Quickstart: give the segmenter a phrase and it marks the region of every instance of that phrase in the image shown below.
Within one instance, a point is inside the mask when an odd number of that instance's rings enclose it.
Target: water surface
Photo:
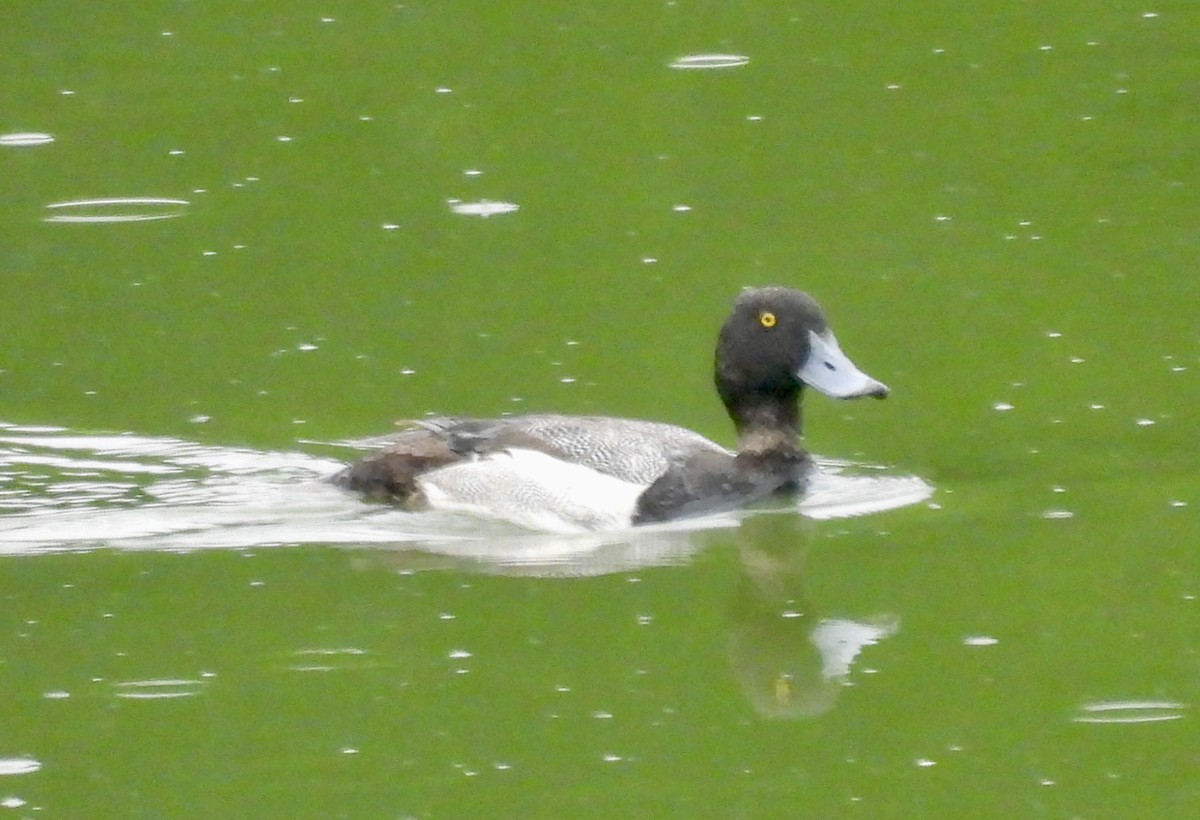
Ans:
[[[1193,418],[1200,362],[1195,34],[1200,14],[1187,5],[923,3],[899,6],[693,3],[256,5],[161,3],[66,14],[43,3],[10,10],[0,38],[0,396],[0,658],[7,719],[0,745],[0,806],[33,816],[746,816],[1190,817],[1200,809],[1194,745],[1200,636],[1200,492]],[[806,403],[806,443],[846,479],[927,482],[932,497],[820,520],[780,508],[671,531],[567,543],[424,519],[343,495],[319,481],[347,455],[329,443],[382,432],[422,414],[557,411],[665,419],[731,441],[709,372],[715,331],[738,288],[768,283],[806,288],[826,307],[846,352],[895,391],[886,403]]]

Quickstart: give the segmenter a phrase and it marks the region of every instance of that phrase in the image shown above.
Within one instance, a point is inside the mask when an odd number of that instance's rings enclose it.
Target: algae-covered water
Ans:
[[[152,4],[10,9],[0,39],[0,423],[0,806],[19,817],[517,817],[1191,817],[1200,809],[1196,730],[1200,653],[1200,487],[1194,414],[1200,365],[1200,210],[1195,43],[1200,13],[1184,5],[691,3]],[[629,533],[555,537],[366,504],[321,481],[354,453],[342,444],[428,413],[598,412],[671,421],[731,444],[731,430],[710,385],[714,332],[739,288],[768,283],[804,288],[824,304],[846,352],[894,391],[886,403],[806,402],[806,444],[825,460],[825,481],[802,509],[782,507]]]

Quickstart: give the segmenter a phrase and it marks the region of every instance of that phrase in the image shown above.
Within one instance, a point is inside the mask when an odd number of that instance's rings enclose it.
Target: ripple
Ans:
[[[173,699],[196,696],[204,685],[204,681],[193,679],[148,679],[144,680],[120,682],[114,684],[115,696],[120,698],[142,700]]]
[[[452,198],[448,203],[450,210],[455,214],[481,217],[486,218],[492,216],[517,212],[521,206],[515,203],[502,201],[482,200],[470,202],[465,202]]]
[[[334,647],[330,648],[316,648],[296,650],[293,654],[301,656],[307,655],[328,656],[342,655],[357,656],[366,654],[366,650],[355,647]]]
[[[694,54],[680,57],[670,63],[669,67],[673,69],[685,70],[720,69],[739,67],[748,64],[750,58],[744,55],[724,54]]]
[[[38,132],[18,132],[0,135],[0,146],[9,147],[27,147],[38,146],[52,143],[56,140],[52,135]]]
[[[189,204],[189,200],[157,197],[112,197],[77,200],[47,204],[46,209],[53,212],[42,220],[46,222],[57,223],[84,223],[97,224],[153,221],[181,217]]]
[[[1165,722],[1182,718],[1186,704],[1170,701],[1101,701],[1081,705],[1072,720],[1077,723],[1098,724],[1135,724]]]
[[[356,647],[317,647],[296,650],[291,654],[302,661],[288,665],[286,669],[297,672],[331,672],[349,668],[349,658],[357,658],[368,654],[366,650]],[[319,659],[325,662],[315,662],[310,659]]]
[[[998,644],[999,640],[995,637],[984,635],[971,635],[963,638],[963,644],[967,646],[981,647],[982,646],[992,646]]]
[[[851,468],[864,469],[862,465],[853,465],[826,459],[818,459],[819,470],[812,477],[808,490],[798,505],[799,511],[808,518],[823,520],[852,517],[894,509],[918,503],[932,496],[934,488],[919,477],[906,475],[885,475],[855,474]]]
[[[176,438],[87,433],[59,427],[0,423],[0,555],[89,550],[100,547],[128,550],[238,549],[279,544],[385,545],[404,556],[396,563],[416,568],[465,564],[490,572],[547,576],[608,574],[639,567],[677,565],[705,544],[701,531],[738,527],[740,516],[720,514],[655,525],[567,537],[525,530],[499,522],[490,525],[467,513],[412,512],[369,505],[325,479],[343,467],[346,459],[300,452],[276,452],[207,445]],[[935,489],[917,477],[852,462],[818,459],[819,470],[799,510],[806,518],[829,519],[883,512],[927,500]],[[286,661],[299,667],[360,668],[375,663],[369,652],[354,645],[298,646]],[[379,444],[368,441],[316,444],[362,449]],[[125,684],[118,691],[143,696],[156,690]],[[765,513],[795,511],[791,501]],[[448,609],[437,617],[450,622],[455,615]]]
[[[40,770],[42,766],[41,762],[35,759],[22,757],[16,758],[0,758],[0,776],[7,775],[16,775],[32,773]]]

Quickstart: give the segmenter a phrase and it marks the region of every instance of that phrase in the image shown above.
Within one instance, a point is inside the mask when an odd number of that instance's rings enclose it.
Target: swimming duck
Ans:
[[[859,370],[841,350],[820,306],[804,292],[780,286],[742,290],[720,330],[715,353],[714,384],[738,434],[737,449],[732,452],[692,430],[665,423],[614,417],[535,414],[488,419],[453,417],[426,418],[385,439],[382,447],[333,476],[333,482],[371,497],[397,500],[409,508],[453,510],[507,520],[532,529],[565,532],[612,529],[741,507],[771,494],[802,491],[813,461],[800,445],[802,393],[806,384],[834,398],[886,397],[888,387]]]

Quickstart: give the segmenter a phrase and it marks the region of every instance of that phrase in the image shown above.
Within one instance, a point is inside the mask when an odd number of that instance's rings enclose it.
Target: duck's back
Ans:
[[[556,457],[632,483],[648,485],[662,475],[670,464],[697,452],[728,453],[725,449],[697,433],[682,427],[665,423],[619,417],[537,414],[485,420],[446,417],[422,421],[421,428],[440,433],[456,450],[481,454],[515,448],[535,449]]]

